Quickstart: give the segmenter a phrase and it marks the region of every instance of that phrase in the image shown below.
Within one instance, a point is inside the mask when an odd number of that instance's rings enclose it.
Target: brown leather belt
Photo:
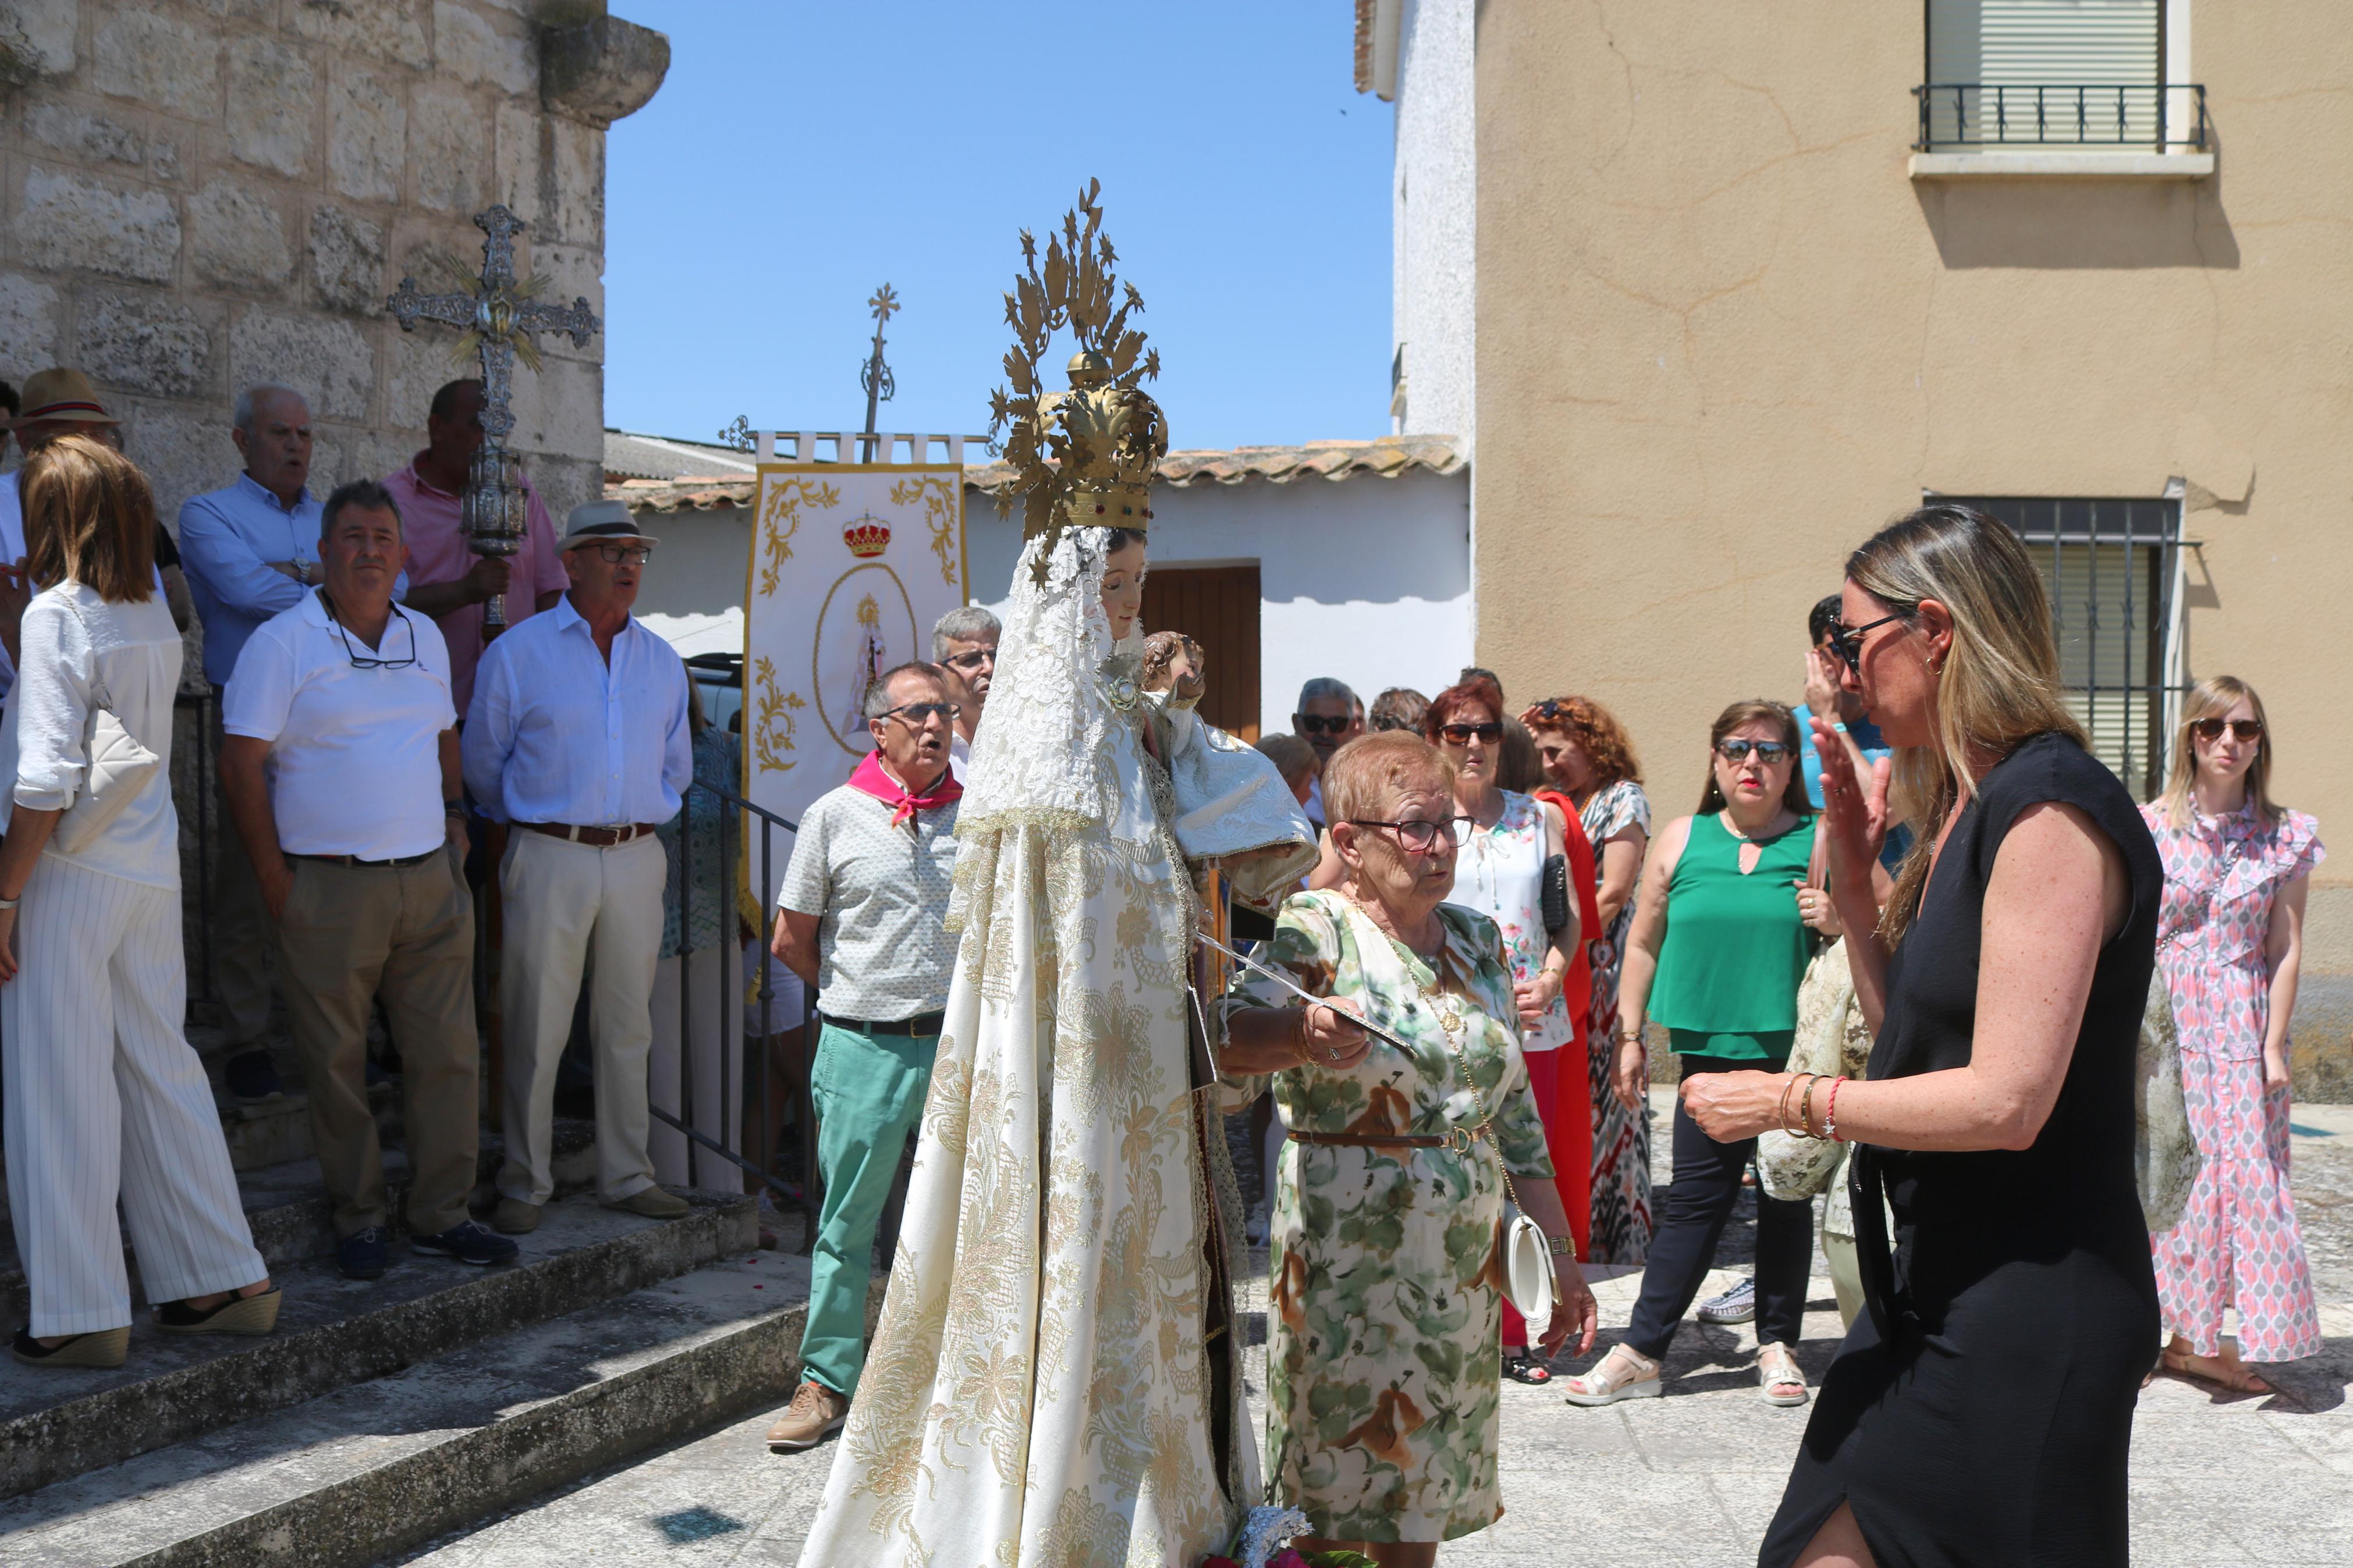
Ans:
[[[1402,1148],[1445,1147],[1456,1142],[1450,1137],[1429,1135],[1389,1135],[1307,1132],[1293,1130],[1287,1132],[1290,1141],[1315,1145],[1375,1148]]]
[[[618,827],[589,826],[533,822],[517,824],[537,833],[595,847],[611,847],[654,835],[659,830],[656,824],[632,824]]]

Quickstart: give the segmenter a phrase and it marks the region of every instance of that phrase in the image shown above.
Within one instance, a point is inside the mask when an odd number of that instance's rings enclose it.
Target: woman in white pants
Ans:
[[[37,1366],[113,1367],[125,1360],[132,1312],[116,1207],[118,1193],[157,1327],[166,1332],[269,1333],[280,1299],[252,1243],[205,1071],[181,1030],[185,1001],[177,826],[169,782],[173,702],[182,668],[182,639],[153,583],[155,518],[151,491],[136,467],[99,442],[70,436],[45,444],[28,458],[20,479],[30,581],[43,585],[22,613],[16,683],[0,738],[0,1037],[5,1037],[5,1152],[10,1210],[31,1297],[31,1322],[14,1338],[16,1360]],[[89,745],[101,708],[161,762],[92,839],[64,851],[82,825],[66,815],[90,787]]]

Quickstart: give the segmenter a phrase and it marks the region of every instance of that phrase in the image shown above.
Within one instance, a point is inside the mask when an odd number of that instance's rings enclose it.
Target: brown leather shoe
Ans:
[[[792,1452],[809,1448],[843,1426],[849,1405],[847,1397],[811,1379],[803,1381],[788,1408],[770,1429],[766,1439],[773,1453]]]
[[[604,1201],[603,1206],[659,1219],[677,1218],[689,1213],[691,1206],[686,1200],[677,1197],[658,1185],[652,1185],[622,1198]]]
[[[542,1206],[502,1195],[498,1202],[491,1219],[491,1226],[500,1233],[511,1236],[527,1234],[536,1229],[541,1221]]]

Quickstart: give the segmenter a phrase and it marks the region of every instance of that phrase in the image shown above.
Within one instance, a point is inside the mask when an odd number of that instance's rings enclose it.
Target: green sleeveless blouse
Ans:
[[[1811,952],[1810,933],[1799,919],[1794,887],[1809,871],[1816,825],[1810,816],[1777,837],[1760,842],[1761,853],[1754,870],[1743,875],[1738,860],[1743,842],[1724,826],[1719,813],[1696,816],[1669,883],[1666,929],[1650,1000],[1650,1015],[1667,1028],[1678,1054],[1774,1061],[1786,1058],[1794,1037],[1797,993]]]

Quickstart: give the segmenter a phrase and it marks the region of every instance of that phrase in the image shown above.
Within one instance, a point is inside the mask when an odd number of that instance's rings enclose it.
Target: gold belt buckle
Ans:
[[[1459,1155],[1467,1156],[1474,1150],[1475,1131],[1458,1123],[1450,1126],[1448,1142],[1451,1149]]]

